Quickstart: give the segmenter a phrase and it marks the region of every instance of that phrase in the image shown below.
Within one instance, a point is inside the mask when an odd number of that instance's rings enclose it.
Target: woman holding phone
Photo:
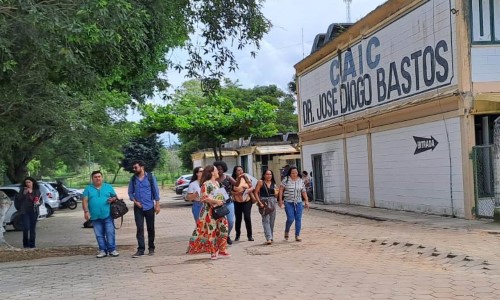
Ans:
[[[15,207],[21,216],[23,225],[23,248],[35,248],[36,236],[36,226],[39,213],[39,208],[41,201],[40,199],[41,195],[38,182],[33,177],[26,177],[21,184],[20,191],[15,198]]]

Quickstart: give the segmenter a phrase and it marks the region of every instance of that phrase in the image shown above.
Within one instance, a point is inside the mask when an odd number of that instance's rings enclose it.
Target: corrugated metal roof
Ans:
[[[296,148],[291,145],[273,145],[271,146],[257,146],[255,150],[255,153],[259,155],[274,154],[286,154],[297,153],[299,152]]]
[[[228,157],[232,156],[236,157],[238,156],[238,152],[236,151],[229,151],[225,150],[227,151],[222,151],[222,156],[224,157]],[[214,155],[213,151],[205,152],[205,157],[214,157]]]

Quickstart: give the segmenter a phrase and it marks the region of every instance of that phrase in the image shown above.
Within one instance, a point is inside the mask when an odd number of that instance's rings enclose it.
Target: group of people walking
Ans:
[[[277,207],[284,208],[287,216],[284,237],[288,241],[291,227],[295,222],[295,241],[301,241],[301,224],[303,208],[309,208],[309,200],[306,186],[307,182],[303,180],[296,167],[289,167],[281,182],[277,184],[272,170],[266,170],[255,186],[246,175],[242,166],[235,166],[231,176],[225,174],[229,169],[224,161],[217,161],[212,165],[194,168],[192,178],[188,188],[187,200],[193,201],[192,212],[196,227],[189,241],[187,253],[211,253],[211,259],[231,256],[227,250],[227,245],[232,245],[231,233],[234,224],[235,232],[235,242],[241,239],[241,225],[244,220],[248,241],[254,241],[252,229],[251,211],[253,204],[257,205],[262,216],[262,224],[266,241],[270,246],[274,241],[274,227]],[[134,173],[130,180],[128,188],[128,195],[133,204],[134,217],[136,226],[137,251],[132,257],[137,258],[145,255],[146,246],[144,234],[144,223],[146,223],[148,242],[148,255],[155,255],[155,216],[160,212],[158,184],[154,175],[145,171],[145,164],[141,161],[136,161],[131,165]],[[96,257],[100,258],[108,256],[115,257],[119,256],[115,240],[115,228],[110,209],[111,203],[119,200],[113,186],[104,182],[101,171],[94,171],[91,175],[92,182],[84,190],[82,200],[84,218],[91,221],[99,249]],[[23,238],[23,247],[28,248],[35,248],[36,226],[41,195],[37,181],[28,176],[22,183],[20,190],[15,200],[15,206],[22,216],[24,225]],[[220,216],[217,211],[224,211]]]
[[[235,166],[231,177],[223,173],[228,170],[226,162],[217,161],[212,165],[194,168],[191,182],[188,188],[187,200],[194,201],[192,211],[196,226],[190,239],[187,254],[210,253],[212,260],[221,257],[231,257],[227,250],[227,244],[232,245],[231,233],[234,223],[236,232],[235,241],[239,241],[241,237],[241,224],[244,219],[248,241],[254,241],[252,234],[251,209],[254,202],[258,207],[262,217],[262,223],[267,244],[271,245],[274,241],[274,227],[277,207],[284,208],[287,216],[284,237],[288,241],[291,227],[295,222],[295,240],[300,242],[301,223],[303,208],[309,208],[309,201],[305,183],[301,178],[297,167],[290,167],[281,183],[277,185],[272,170],[266,170],[254,188],[251,182],[244,172],[243,166]],[[213,211],[225,206],[226,214],[218,217]]]

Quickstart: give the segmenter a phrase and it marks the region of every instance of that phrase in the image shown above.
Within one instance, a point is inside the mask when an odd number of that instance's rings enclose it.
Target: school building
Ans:
[[[328,204],[340,203],[453,216],[469,219],[492,216],[496,198],[494,189],[493,122],[500,114],[500,0],[389,0],[354,24],[331,24],[326,33],[317,35],[310,55],[295,65],[297,78],[300,144],[303,169],[313,171],[315,199]]]

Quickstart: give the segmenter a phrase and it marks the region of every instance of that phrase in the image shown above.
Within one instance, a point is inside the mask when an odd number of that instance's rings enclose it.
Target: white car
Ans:
[[[58,192],[50,183],[42,181],[38,181],[42,195],[42,197],[44,200],[45,206],[48,212],[47,217],[49,217],[53,214],[55,210],[59,209],[60,203],[59,193]]]
[[[4,222],[3,226],[8,225],[12,225],[15,230],[22,230],[23,228],[21,216],[17,211],[14,205],[14,201],[15,197],[20,190],[20,185],[18,184],[16,185],[2,186],[0,189],[2,191],[11,199],[12,203],[5,216]],[[48,212],[45,206],[45,204],[43,196],[41,200],[43,205],[40,205],[38,220],[46,218]]]

